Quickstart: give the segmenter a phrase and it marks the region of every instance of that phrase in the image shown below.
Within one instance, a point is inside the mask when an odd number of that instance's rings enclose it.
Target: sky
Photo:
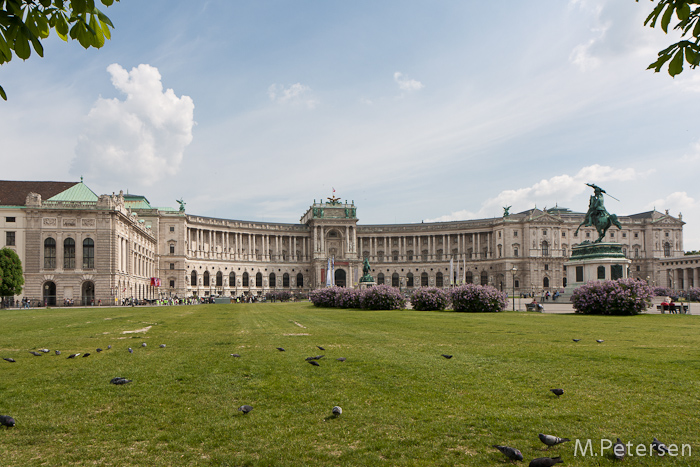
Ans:
[[[532,0],[527,2],[439,1],[239,1],[123,0],[104,10],[116,27],[103,49],[83,49],[75,40],[65,44],[54,33],[44,42],[44,58],[17,59],[0,66],[0,83],[8,95],[8,102],[0,102],[0,179],[83,181],[98,194],[121,191],[145,195],[154,206],[177,207],[176,199],[184,198],[188,214],[255,221],[297,223],[312,203],[333,195],[355,203],[360,224],[413,223],[499,217],[507,205],[511,212],[557,206],[585,213],[592,190],[584,184],[594,182],[620,201],[606,198],[607,210],[622,216],[656,209],[683,218],[686,250],[700,249],[700,129],[696,113],[700,99],[700,70],[687,70],[677,77],[645,70],[659,52],[679,36],[642,26],[654,4],[629,0]]]

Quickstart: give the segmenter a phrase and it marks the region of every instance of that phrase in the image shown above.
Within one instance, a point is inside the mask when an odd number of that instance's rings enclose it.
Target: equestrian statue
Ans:
[[[616,215],[608,213],[604,205],[603,193],[606,193],[606,191],[594,184],[586,184],[594,189],[594,194],[590,197],[589,208],[582,223],[578,227],[575,233],[577,236],[579,229],[583,226],[591,226],[595,227],[599,235],[598,239],[593,243],[600,243],[603,239],[608,229],[613,225],[621,229],[623,229]]]

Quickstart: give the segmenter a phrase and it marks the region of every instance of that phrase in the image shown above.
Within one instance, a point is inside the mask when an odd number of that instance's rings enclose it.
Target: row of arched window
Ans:
[[[202,286],[207,287],[212,286],[223,287],[223,275],[221,271],[217,272],[213,282],[209,271],[205,271],[202,275]],[[242,281],[242,287],[247,287],[252,286],[251,282],[251,278],[248,272],[244,272],[241,277]],[[254,278],[255,287],[263,287],[263,276],[261,272],[257,272]],[[269,287],[278,287],[276,273],[270,273],[268,279]],[[193,270],[190,275],[190,286],[198,286],[198,272]],[[290,277],[289,273],[283,273],[281,287],[290,287]],[[302,273],[298,273],[296,277],[296,287],[300,288],[304,286],[304,279]],[[229,275],[229,287],[235,287],[236,281],[236,273],[232,271]]]
[[[406,274],[406,287],[422,287],[429,286],[429,275],[426,271],[417,276],[410,272]],[[388,284],[389,278],[393,287],[400,287],[400,277],[398,273],[393,273],[390,278],[380,272],[376,277],[377,284]],[[485,270],[475,276],[470,270],[466,274],[466,283],[471,284],[477,280],[482,285],[488,285],[488,274]],[[435,275],[435,287],[443,287],[450,284],[449,274],[444,274],[438,271]],[[460,278],[455,276],[454,281],[460,280]]]
[[[63,269],[76,269],[76,244],[74,238],[66,238],[63,243]],[[45,239],[44,244],[44,269],[55,269],[57,262],[57,241],[50,237]],[[86,238],[82,244],[82,269],[93,269],[95,256],[94,247],[94,241],[90,238]]]

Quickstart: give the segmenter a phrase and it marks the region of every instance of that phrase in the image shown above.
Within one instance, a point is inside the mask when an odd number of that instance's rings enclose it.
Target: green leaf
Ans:
[[[100,26],[95,15],[91,15],[90,20],[90,26],[93,31],[92,38],[92,45],[97,48],[101,48],[104,45],[105,39]]]
[[[694,37],[700,37],[700,20],[697,20],[692,33]]]
[[[698,64],[698,60],[700,57],[700,55],[689,47],[685,49],[685,57],[687,62],[692,66],[697,66]]]
[[[669,5],[664,13],[662,18],[661,23],[662,30],[666,33],[668,32],[668,26],[670,22],[674,8],[673,4],[669,4]]]
[[[676,13],[679,20],[683,21],[688,19],[690,15],[690,7],[687,3],[683,2],[680,6],[680,7],[676,9]]]
[[[7,42],[3,36],[1,32],[0,33],[0,53],[2,60],[0,60],[0,64],[1,63],[11,60],[12,54],[9,46]]]
[[[68,24],[65,17],[62,12],[55,16],[55,29],[58,36],[65,41],[67,41],[69,29]]]
[[[674,77],[679,74],[683,71],[683,49],[679,47],[679,49],[676,53],[671,61],[670,60],[668,71],[671,76]]]
[[[22,59],[25,60],[29,58],[31,54],[31,49],[29,43],[28,37],[23,33],[16,34],[14,45],[14,49],[17,56]]]
[[[113,0],[101,0],[102,4],[103,4],[108,7],[112,5],[113,4]]]
[[[7,95],[1,85],[0,88],[0,98],[1,96],[3,100],[7,101]]]

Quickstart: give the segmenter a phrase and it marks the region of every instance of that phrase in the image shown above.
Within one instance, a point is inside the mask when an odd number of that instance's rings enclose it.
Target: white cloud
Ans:
[[[400,90],[406,92],[410,92],[417,91],[423,88],[424,86],[421,82],[413,79],[408,79],[403,73],[399,72],[394,72],[394,80],[398,85]]]
[[[497,195],[484,201],[478,212],[474,213],[466,210],[462,210],[428,220],[426,222],[438,222],[498,216],[502,214],[504,206],[512,206],[510,213],[516,213],[536,206],[541,209],[552,207],[556,204],[568,203],[590,188],[585,183],[594,183],[599,184],[609,181],[621,182],[637,180],[646,177],[650,172],[640,172],[632,168],[617,169],[612,167],[595,164],[581,168],[575,175],[562,174],[542,180],[529,187],[502,191]]]
[[[663,198],[657,199],[647,205],[648,210],[655,209],[659,211],[663,211],[668,210],[672,216],[676,216],[680,213],[684,212],[688,213],[697,208],[697,201],[688,195],[685,191],[682,192],[674,192]]]
[[[303,105],[310,109],[314,109],[319,102],[311,96],[311,88],[300,83],[295,83],[285,88],[283,85],[273,84],[268,88],[268,95],[271,101],[282,104],[299,105]]]
[[[192,99],[187,96],[177,97],[172,89],[163,90],[160,74],[156,68],[144,63],[128,72],[118,64],[112,64],[106,69],[112,75],[112,84],[127,97],[123,100],[98,98],[87,116],[84,129],[79,137],[70,171],[73,175],[85,175],[90,181],[109,186],[122,185],[124,180],[132,181],[134,185],[149,186],[162,179],[177,173],[186,147],[192,140],[193,115],[194,107]]]

